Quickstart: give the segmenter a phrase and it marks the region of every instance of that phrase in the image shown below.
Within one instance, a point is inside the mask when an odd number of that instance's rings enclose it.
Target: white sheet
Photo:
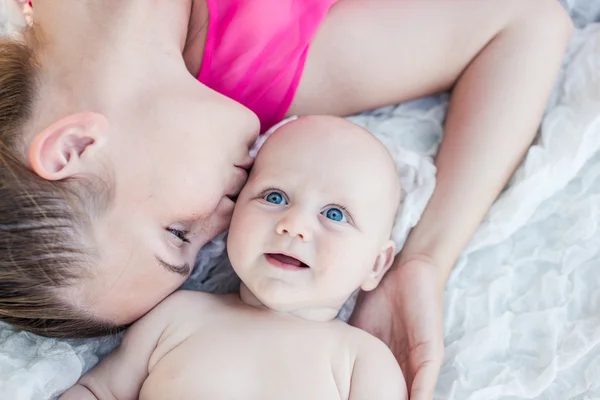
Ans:
[[[446,355],[436,394],[436,399],[600,399],[600,274],[597,265],[600,260],[600,155],[596,154],[600,146],[600,26],[592,25],[575,33],[565,64],[548,109],[539,138],[508,188],[494,206],[456,266],[446,290]],[[448,97],[440,95],[352,118],[381,138],[398,160],[408,198],[394,235],[401,243],[408,228],[415,223],[434,185],[432,157],[436,152],[442,132],[441,125]],[[49,340],[0,328],[0,398],[19,400],[51,398],[69,386],[118,342],[118,338],[105,338],[86,342]],[[220,292],[236,290],[237,280],[221,256],[224,246],[221,237],[205,249],[198,257],[198,268],[185,287]],[[564,1],[582,26],[600,11],[595,0]],[[6,3],[0,3],[0,21],[5,21]],[[5,31],[7,24],[0,23],[1,31]]]

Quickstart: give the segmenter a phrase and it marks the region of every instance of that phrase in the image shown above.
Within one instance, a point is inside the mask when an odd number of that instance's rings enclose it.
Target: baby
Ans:
[[[363,129],[341,118],[317,116],[301,118],[283,125],[268,139],[259,153],[247,183],[238,199],[228,238],[228,251],[232,265],[242,281],[239,295],[220,295],[183,291],[175,292],[129,329],[120,347],[64,394],[60,399],[157,399],[325,400],[330,399],[398,400],[407,398],[406,382],[392,352],[376,338],[335,318],[343,304],[357,288],[368,291],[375,288],[393,261],[395,248],[390,236],[401,193],[395,166],[388,152],[380,142]]]

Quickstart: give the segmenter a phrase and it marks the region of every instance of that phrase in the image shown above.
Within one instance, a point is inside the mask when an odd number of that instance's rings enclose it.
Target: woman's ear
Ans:
[[[42,178],[48,180],[60,180],[91,170],[91,156],[97,150],[103,146],[106,141],[108,132],[108,121],[103,115],[90,112],[84,112],[70,115],[54,123],[37,134],[30,146],[28,156],[30,165],[34,172]]]
[[[361,286],[362,291],[372,291],[377,287],[385,274],[390,268],[393,263],[395,256],[395,243],[390,239],[382,248],[375,261],[373,267],[368,276]]]

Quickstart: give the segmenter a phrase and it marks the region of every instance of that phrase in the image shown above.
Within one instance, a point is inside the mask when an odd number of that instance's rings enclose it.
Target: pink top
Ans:
[[[206,42],[202,64],[198,79],[210,88],[239,102],[257,114],[261,122],[261,130],[264,131],[283,119],[290,106],[300,81],[311,41],[330,8],[338,0],[206,0],[210,15]]]
[[[338,0],[206,0],[209,11],[209,24],[202,64],[198,77],[199,81],[216,91],[237,101],[250,109],[258,115],[263,132],[283,119],[292,102],[301,78],[310,43],[329,10]]]

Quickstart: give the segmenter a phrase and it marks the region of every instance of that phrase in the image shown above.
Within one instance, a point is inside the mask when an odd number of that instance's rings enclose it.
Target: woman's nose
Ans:
[[[276,232],[280,235],[288,235],[294,238],[298,238],[304,242],[308,242],[312,240],[312,231],[307,217],[300,212],[292,210],[289,210],[283,217],[276,226]]]

